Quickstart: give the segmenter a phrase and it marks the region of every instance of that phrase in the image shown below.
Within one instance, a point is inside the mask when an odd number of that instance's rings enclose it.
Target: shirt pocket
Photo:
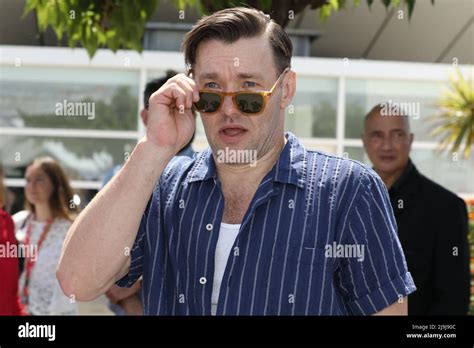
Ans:
[[[299,245],[288,243],[277,242],[275,245],[274,258],[285,261],[288,263],[312,266],[317,267],[321,266],[321,262],[325,260],[325,249],[317,247],[304,245],[305,244]]]
[[[325,288],[333,282],[329,271],[331,266],[330,259],[325,258],[325,250],[317,247],[310,247],[303,245],[285,244],[277,243],[274,250],[271,267],[271,281],[267,284],[268,288],[268,302],[266,314],[271,315],[292,315],[317,314],[313,310],[319,310],[319,306],[314,305],[320,297],[322,289],[321,284],[324,277],[325,281]],[[306,308],[310,308],[309,312]]]

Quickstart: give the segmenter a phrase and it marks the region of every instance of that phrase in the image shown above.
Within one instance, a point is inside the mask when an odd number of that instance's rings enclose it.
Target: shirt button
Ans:
[[[213,225],[209,223],[209,224],[206,225],[206,229],[209,231],[211,231],[213,229]]]
[[[207,283],[207,279],[205,277],[201,277],[199,280],[200,284],[204,285],[205,284]]]

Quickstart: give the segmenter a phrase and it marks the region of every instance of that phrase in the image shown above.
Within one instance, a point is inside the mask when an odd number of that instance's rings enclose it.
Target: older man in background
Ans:
[[[418,290],[409,296],[408,307],[408,315],[466,315],[468,310],[470,285],[469,268],[469,251],[467,239],[467,211],[464,201],[454,194],[421,174],[412,162],[409,156],[414,136],[410,131],[409,114],[395,110],[390,103],[382,103],[374,107],[366,116],[362,138],[365,149],[376,171],[387,186],[398,227],[398,234],[407,259],[408,268],[412,275]]]

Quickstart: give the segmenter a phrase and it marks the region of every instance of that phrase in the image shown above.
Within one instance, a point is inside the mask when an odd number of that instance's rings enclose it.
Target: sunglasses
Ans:
[[[260,114],[265,108],[267,101],[270,97],[282,79],[282,78],[289,68],[286,68],[277,79],[270,91],[259,91],[223,92],[219,92],[208,90],[200,90],[199,92],[200,98],[198,102],[194,103],[195,108],[202,113],[213,113],[218,111],[222,105],[225,96],[231,96],[233,103],[238,110],[244,114],[255,115]]]

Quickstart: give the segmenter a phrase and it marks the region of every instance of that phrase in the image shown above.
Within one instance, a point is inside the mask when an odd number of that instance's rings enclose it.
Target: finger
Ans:
[[[195,102],[199,100],[199,87],[196,82],[196,81],[189,77],[183,74],[179,74],[179,80],[184,81],[191,86],[191,87],[193,91],[193,101]]]
[[[179,80],[176,80],[176,84],[178,84],[186,93],[186,107],[187,109],[191,109],[192,108],[193,100],[193,89],[191,85],[188,82],[181,79],[177,79]]]
[[[186,106],[186,93],[178,84],[174,83],[171,87],[171,91],[172,99],[174,99],[174,106],[178,109],[180,110],[185,108]],[[172,108],[173,104],[173,103],[169,104]]]

